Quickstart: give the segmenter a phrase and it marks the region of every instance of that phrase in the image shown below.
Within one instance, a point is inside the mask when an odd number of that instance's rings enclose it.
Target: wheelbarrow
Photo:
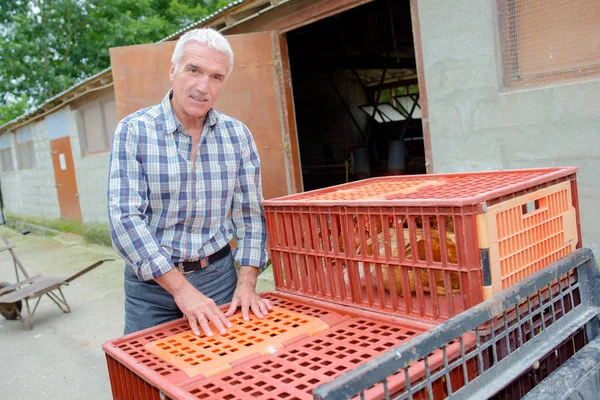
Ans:
[[[67,285],[74,280],[108,261],[115,261],[111,258],[103,259],[98,261],[69,277],[61,277],[38,275],[30,276],[14,251],[15,245],[11,244],[4,236],[2,238],[6,246],[0,247],[0,252],[9,251],[13,260],[17,282],[13,284],[2,282],[0,284],[0,314],[9,320],[13,320],[20,319],[25,330],[31,330],[33,327],[33,318],[42,297],[45,295],[49,298],[65,313],[70,313],[71,310],[62,290],[62,286]],[[30,301],[36,300],[33,307],[30,306]],[[23,301],[25,304],[26,313],[23,312]]]

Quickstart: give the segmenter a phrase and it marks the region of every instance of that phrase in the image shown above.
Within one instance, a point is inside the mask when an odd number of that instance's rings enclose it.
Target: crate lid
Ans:
[[[412,175],[392,176],[368,179],[263,201],[264,206],[319,206],[349,205],[354,206],[463,206],[476,204],[574,174],[578,171],[578,167],[556,167],[551,168],[495,171],[446,174]]]
[[[172,335],[147,343],[144,347],[151,353],[184,371],[191,377],[202,374],[206,378],[231,369],[239,361],[252,356],[265,356],[285,348],[285,342],[301,336],[313,336],[330,328],[327,324],[318,318],[303,315],[299,313],[278,307],[274,308],[264,319],[259,319],[252,315],[251,321],[244,321],[240,312],[229,319],[233,327],[224,335],[217,333],[212,337],[194,335],[190,329],[179,334]]]

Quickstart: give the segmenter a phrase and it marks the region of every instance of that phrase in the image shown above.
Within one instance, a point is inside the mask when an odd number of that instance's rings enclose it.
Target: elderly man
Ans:
[[[227,40],[215,30],[199,29],[189,32],[180,38],[173,53],[170,74],[172,89],[159,104],[141,110],[123,119],[116,129],[112,146],[109,176],[108,207],[113,245],[125,260],[125,334],[133,332],[186,316],[193,332],[198,336],[202,331],[208,336],[214,336],[209,323],[223,335],[231,324],[228,319],[240,306],[244,320],[248,320],[250,310],[259,318],[263,318],[271,308],[269,301],[258,296],[255,289],[258,272],[267,262],[265,223],[261,205],[262,195],[259,157],[251,134],[244,123],[212,109],[233,67],[233,53]],[[228,243],[235,236],[237,247],[232,253]],[[224,314],[218,306],[229,302],[230,306]],[[239,277],[234,266],[234,258],[240,266]]]

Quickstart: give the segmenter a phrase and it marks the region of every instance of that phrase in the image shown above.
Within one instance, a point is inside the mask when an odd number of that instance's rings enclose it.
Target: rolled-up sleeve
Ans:
[[[240,165],[232,203],[232,220],[238,248],[234,251],[234,258],[241,266],[252,266],[262,268],[266,265],[268,258],[266,247],[266,230],[264,214],[261,203],[263,199],[262,191],[260,163],[258,152],[254,141],[248,128],[242,125],[243,133]]]
[[[169,253],[161,246],[148,225],[145,213],[148,204],[147,183],[138,145],[139,128],[123,121],[117,126],[112,144],[108,183],[108,212],[110,227],[110,232],[114,248],[134,270],[140,280],[148,280],[157,278],[170,270],[174,267]]]

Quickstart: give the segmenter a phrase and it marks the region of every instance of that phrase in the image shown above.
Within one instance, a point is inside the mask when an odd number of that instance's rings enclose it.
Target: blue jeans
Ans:
[[[172,295],[153,280],[140,282],[132,269],[126,265],[124,275],[125,307],[125,322],[124,335],[181,318],[183,315],[177,306]],[[218,306],[231,302],[237,283],[237,275],[231,253],[229,255],[205,268],[186,275],[187,280],[203,294],[213,299]]]

